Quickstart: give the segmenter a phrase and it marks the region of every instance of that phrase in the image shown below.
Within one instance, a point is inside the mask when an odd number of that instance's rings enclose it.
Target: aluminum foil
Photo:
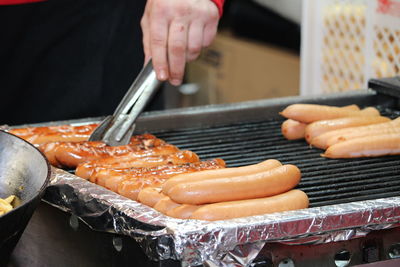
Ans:
[[[57,168],[53,168],[53,177],[43,199],[52,205],[75,215],[92,229],[126,235],[135,239],[141,246],[150,259],[155,260],[175,259],[181,261],[183,266],[193,266],[203,264],[210,266],[245,266],[251,263],[263,247],[266,242],[278,242],[295,245],[302,244],[316,244],[348,240],[364,236],[371,231],[400,226],[400,197],[395,197],[342,204],[235,219],[223,221],[210,222],[194,220],[181,220],[168,217],[144,205],[126,198],[90,182]]]

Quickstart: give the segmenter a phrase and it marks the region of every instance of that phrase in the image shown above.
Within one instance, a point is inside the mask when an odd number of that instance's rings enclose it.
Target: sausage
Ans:
[[[199,162],[191,162],[178,165],[169,164],[157,166],[150,168],[136,168],[124,169],[127,171],[115,171],[115,175],[102,175],[100,171],[100,173],[94,177],[96,183],[109,189],[115,192],[118,190],[119,183],[125,180],[133,178],[167,179],[181,173],[186,173],[193,172],[201,170],[206,170],[222,168],[225,166],[225,162],[220,159],[215,159],[211,160]]]
[[[148,187],[141,190],[138,195],[138,201],[141,203],[150,207],[154,207],[155,204],[160,200],[165,197],[165,195],[161,193],[161,188]]]
[[[224,177],[231,177],[238,176],[255,173],[272,169],[283,165],[280,162],[274,159],[270,159],[257,164],[240,167],[214,170],[206,170],[193,173],[184,174],[178,175],[170,179],[163,185],[162,189],[163,193],[168,195],[170,189],[176,185],[183,182],[192,181],[207,180]]]
[[[190,219],[194,211],[195,211],[204,205],[193,205],[183,204],[175,208],[169,210],[166,214],[167,215],[174,218],[185,219]]]
[[[388,155],[400,155],[400,134],[398,133],[396,134],[383,134],[368,136],[352,139],[335,144],[329,147],[322,156],[329,158],[345,158],[368,157],[374,157]]]
[[[93,160],[81,163],[76,167],[75,174],[80,177],[87,179],[94,173],[97,167],[108,168],[120,168],[118,169],[133,167],[138,166],[141,160],[148,159],[148,166],[153,165],[151,166],[161,165],[159,164],[151,163],[150,160],[157,161],[157,158],[159,161],[164,160],[166,156],[175,154],[179,152],[178,148],[172,145],[167,144],[163,144],[158,146],[154,147],[147,148],[143,147],[140,149],[116,156],[107,156]],[[187,157],[187,153],[183,153],[182,156]],[[196,156],[191,154],[190,154],[192,156]]]
[[[223,220],[243,217],[252,216],[285,211],[301,209],[306,209],[309,205],[309,200],[306,194],[300,190],[295,189],[284,193],[263,198],[216,203],[203,206],[193,212],[191,219],[204,220],[210,221]]]
[[[380,116],[379,111],[372,107],[366,108],[360,111],[352,110],[347,109],[349,108],[343,108],[330,106],[311,104],[294,104],[287,107],[280,113],[283,117],[305,123],[310,123],[316,121],[323,120],[340,118],[344,117],[365,116]]]
[[[387,122],[391,120],[387,117],[377,116],[364,116],[362,117],[347,117],[329,120],[324,120],[318,121],[308,124],[305,128],[305,138],[308,143],[311,143],[312,139],[322,134],[330,131],[335,130],[351,127],[361,126],[373,124]]]
[[[357,132],[351,132],[341,135],[335,136],[331,138],[328,139],[327,143],[328,147],[329,147],[340,142],[357,138],[375,135],[386,134],[399,134],[400,132],[400,126],[391,126],[389,127],[385,127],[381,129],[376,129],[378,128],[372,129],[366,129],[365,131],[361,130]]]
[[[269,170],[240,176],[224,178],[216,178],[211,180],[189,181],[177,184],[169,190],[167,195],[174,201],[181,204],[191,204],[195,205],[228,201],[240,200],[265,197],[283,193],[293,188],[299,183],[301,176],[300,170],[295,165],[285,165]]]
[[[122,162],[120,164],[116,164],[108,166],[103,166],[111,168],[113,167],[120,168],[147,168],[166,165],[181,165],[187,163],[192,163],[200,161],[198,155],[193,152],[189,151],[181,151],[176,153],[168,155],[164,155],[134,159],[130,161]],[[104,187],[107,177],[103,176],[96,176],[97,180],[94,182]]]
[[[104,142],[96,141],[72,142],[60,142],[43,144],[38,147],[46,156],[49,152],[54,157],[54,166],[63,167],[75,168],[79,163],[111,156],[119,156],[131,152],[144,151],[149,148],[165,144],[165,142],[156,138],[153,135],[146,134],[132,137],[130,144],[123,146],[114,146],[116,147],[107,146]]]
[[[214,159],[214,160],[192,163],[185,164],[178,166],[168,166],[164,167],[160,166],[161,170],[156,170],[153,168],[149,168],[148,171],[143,172],[140,176],[127,178],[125,179],[119,180],[112,184],[112,180],[108,179],[106,180],[105,184],[107,188],[117,188],[117,193],[133,200],[137,200],[138,195],[140,191],[144,188],[149,187],[160,187],[168,178],[172,177],[178,173],[189,172],[195,172],[199,170],[221,168],[225,167],[225,162],[220,159]]]
[[[57,167],[61,167],[56,158],[56,149],[59,145],[61,143],[57,142],[50,142],[52,143],[48,143],[40,145],[39,148],[45,155],[47,159],[51,165]]]
[[[153,207],[156,210],[164,214],[165,214],[170,210],[180,206],[180,204],[176,203],[173,201],[167,196],[165,196],[156,203]]]
[[[75,142],[84,141],[88,140],[91,134],[98,125],[99,124],[89,124],[87,125],[74,126],[70,125],[53,126],[43,127],[36,127],[18,128],[9,130],[8,132],[18,136],[33,144],[40,144],[52,142],[61,142],[59,141]]]
[[[107,188],[108,189],[115,192],[117,191],[118,185],[121,181],[132,178],[141,178],[141,176],[139,172],[140,169],[144,169],[142,168],[129,168],[132,169],[139,170],[134,174],[132,171],[131,175],[128,175],[123,172],[124,169],[119,169],[115,170],[111,169],[101,169],[94,174],[90,177],[90,181],[97,184]]]
[[[155,179],[147,177],[148,178],[136,178],[124,180],[119,183],[118,184],[116,193],[135,201],[138,199],[138,195],[141,190],[148,187],[161,187],[161,186],[165,181],[165,179],[161,179],[155,178]]]
[[[311,145],[321,149],[325,149],[329,146],[342,140],[353,138],[360,137],[368,135],[372,135],[383,132],[389,133],[391,131],[396,131],[396,129],[400,127],[400,118],[387,122],[369,125],[340,129],[327,132],[316,137],[311,140]]]
[[[52,165],[59,167],[64,167],[57,158],[63,156],[72,161],[82,161],[99,158],[107,156],[124,154],[133,151],[149,148],[160,145],[165,144],[165,142],[159,139],[157,139],[152,135],[147,134],[133,137],[132,136],[131,143],[125,146],[112,147],[108,146],[103,142],[95,141],[69,142],[53,142],[42,144],[38,147],[47,157]]]
[[[281,127],[281,131],[284,137],[289,140],[295,140],[304,138],[305,134],[305,130],[307,125],[306,123],[302,123],[291,119],[287,119],[282,123]]]
[[[122,172],[118,170],[114,171],[114,175],[109,176],[110,172],[106,172],[107,169],[103,169],[99,171],[98,171],[96,175],[91,176],[90,181],[106,188],[112,191],[117,192],[118,184],[122,181],[127,179],[136,178],[142,178],[139,173],[138,173],[134,175],[127,175]],[[132,168],[139,170],[143,168]],[[124,169],[119,169],[122,170]]]
[[[282,124],[281,127],[281,131],[285,138],[289,140],[294,140],[301,139],[305,137],[305,130],[308,124],[294,120],[290,119],[286,119]],[[351,111],[359,111],[359,109],[357,105],[351,105],[347,106],[340,108]]]

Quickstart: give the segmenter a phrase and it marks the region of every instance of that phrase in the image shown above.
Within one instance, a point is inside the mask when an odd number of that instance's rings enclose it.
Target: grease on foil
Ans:
[[[146,206],[117,194],[62,170],[53,167],[53,176],[44,196],[45,201],[58,208],[76,215],[91,228],[100,231],[112,232],[129,236],[136,240],[151,260],[173,259],[182,261],[182,266],[193,266],[205,263],[210,266],[244,266],[249,264],[258,254],[266,242],[277,242],[294,245],[303,244],[316,244],[348,240],[364,236],[373,230],[379,230],[399,226],[400,216],[400,197],[364,201],[292,211],[221,221],[211,222],[192,220],[181,220],[168,217]]]

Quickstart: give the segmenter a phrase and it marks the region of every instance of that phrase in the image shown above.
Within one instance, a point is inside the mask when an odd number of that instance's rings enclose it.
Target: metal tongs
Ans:
[[[130,87],[115,111],[114,114],[106,117],[90,136],[89,141],[104,141],[107,145],[116,146],[125,145],[129,143],[136,126],[135,121],[159,87],[161,82],[157,80],[155,71],[154,71],[151,59],[141,71],[133,83]]]

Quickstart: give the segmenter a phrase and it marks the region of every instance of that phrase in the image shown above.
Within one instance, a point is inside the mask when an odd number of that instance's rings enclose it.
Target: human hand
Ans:
[[[216,34],[219,18],[219,14],[217,6],[210,0],[147,0],[145,11],[141,21],[141,25],[143,33],[143,41],[145,57],[145,62],[152,58],[153,65],[159,80],[164,81],[168,80],[173,85],[177,86],[181,84],[184,72],[186,62],[196,59],[199,55],[202,48],[210,45]]]

